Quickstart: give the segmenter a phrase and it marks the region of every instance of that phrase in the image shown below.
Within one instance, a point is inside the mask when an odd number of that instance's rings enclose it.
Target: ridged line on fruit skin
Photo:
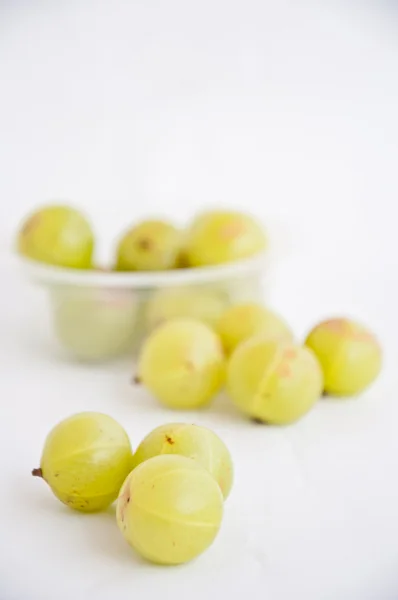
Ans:
[[[207,445],[208,449],[209,469],[209,471],[212,475],[214,478],[219,473],[215,474],[214,471],[214,452],[212,446],[212,444],[210,440],[211,434],[210,430],[205,429],[208,443]]]
[[[202,527],[218,529],[220,528],[220,525],[216,525],[212,523],[202,522],[198,522],[184,521],[180,519],[170,519],[160,514],[155,511],[151,511],[134,502],[131,508],[137,508],[148,516],[152,516],[160,519],[169,523],[197,527]],[[221,517],[223,513],[223,508],[221,505]]]
[[[328,361],[327,368],[324,368],[320,360],[318,359],[321,369],[323,373],[323,385],[324,391],[329,392],[329,386],[327,385],[327,381],[329,382],[330,378],[334,379],[333,378],[333,374],[338,367],[336,366],[340,363],[343,352],[343,346],[345,341],[343,337],[343,342],[339,346],[333,357],[333,361]],[[334,395],[337,393],[330,389],[330,394]],[[311,350],[316,354],[314,350],[310,347]],[[340,394],[340,396],[345,396],[345,394]]]
[[[115,449],[126,449],[127,445],[125,446],[120,444],[114,445],[109,444],[109,445],[98,446],[88,447],[74,451],[67,455],[62,457],[55,460],[55,464],[61,463],[68,460],[72,457],[76,457],[89,451],[101,450],[110,448]],[[130,452],[132,453],[132,449],[129,443]]]
[[[59,490],[60,494],[64,495],[65,497],[70,498],[74,500],[85,500],[89,501],[93,499],[105,498],[108,497],[114,493],[114,490],[104,493],[92,495],[88,496],[84,494],[80,495],[76,494],[72,494]],[[57,487],[57,491],[58,493],[58,489]],[[56,494],[54,493],[54,495],[58,495]]]
[[[263,396],[261,390],[264,388],[277,367],[280,363],[284,352],[284,348],[276,347],[276,351],[274,356],[272,360],[266,369],[264,374],[259,383],[256,394],[254,396],[251,407],[252,415],[256,416],[258,413],[256,409],[259,407],[261,412],[261,406],[259,406],[263,404]]]
[[[338,350],[335,355],[331,364],[327,371],[328,376],[327,379],[334,378],[334,373],[339,370],[339,365],[344,361],[343,357],[344,343],[347,340],[343,340],[343,343],[340,343]],[[362,388],[353,394],[351,391],[348,395],[347,392],[335,391],[333,386],[326,386],[326,377],[324,374],[324,379],[323,383],[325,391],[328,392],[333,396],[342,398],[348,396],[354,396],[362,392],[364,388]]]
[[[80,496],[80,494],[73,494],[66,491],[65,491],[63,487],[59,487],[59,486],[52,483],[53,484],[48,484],[52,490],[56,490],[60,493],[69,496],[73,498],[76,497],[82,498],[87,496],[83,492]],[[116,496],[117,498],[118,490],[118,486],[115,486],[107,491],[100,494],[91,495],[90,498],[94,498],[102,496],[107,496],[114,493],[114,492],[116,488]]]
[[[155,478],[151,479],[151,483],[152,483],[168,475],[170,475],[177,472],[189,470],[191,469],[187,466],[188,467],[179,467],[166,472],[164,472],[156,476]],[[200,465],[196,461],[194,462],[200,466],[200,468],[196,470],[199,471],[203,470],[206,474],[208,472]],[[187,460],[192,460],[187,457],[186,456]],[[181,455],[174,455],[177,456],[183,456]],[[147,461],[143,461],[145,462],[140,464],[143,464]],[[136,470],[134,469],[133,473]]]

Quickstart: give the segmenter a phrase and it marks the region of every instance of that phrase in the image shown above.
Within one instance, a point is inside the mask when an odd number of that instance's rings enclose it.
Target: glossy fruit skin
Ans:
[[[173,288],[161,290],[154,294],[148,303],[146,314],[147,326],[150,331],[163,323],[175,318],[192,318],[203,322],[213,328],[215,327],[219,319],[226,307],[226,298],[220,293],[214,292],[210,290],[191,288]]]
[[[182,244],[182,232],[169,223],[158,220],[148,220],[134,226],[123,236],[118,245],[117,252],[117,256],[116,269],[120,271],[160,271],[177,268],[179,263]]]
[[[267,337],[284,341],[293,341],[293,335],[292,331],[280,316],[260,304],[254,303],[237,304],[227,309],[218,322],[216,329],[223,343],[224,349],[229,355],[239,344],[253,336],[261,334],[263,337]]]
[[[231,456],[223,441],[211,430],[198,425],[181,423],[170,423],[156,428],[143,439],[134,454],[133,465],[135,467],[152,457],[166,454],[181,455],[195,460],[212,475],[219,485],[225,500],[229,494],[233,481],[233,466]]]
[[[126,353],[133,347],[135,326],[137,317],[138,304],[129,290],[110,290],[70,288],[53,288],[52,293],[54,331],[58,340],[66,350],[78,360],[88,362],[94,362],[110,359]]]
[[[87,412],[74,415],[62,421],[53,428],[46,439],[40,464],[41,474],[57,498],[72,509],[83,512],[93,512],[105,509],[117,498],[121,485],[131,469],[132,461],[132,452],[129,439],[125,431],[113,418],[101,413]]]
[[[94,237],[89,223],[81,213],[70,207],[62,205],[54,205],[41,208],[29,216],[22,225],[17,237],[17,248],[19,253],[31,259],[52,265],[70,268],[81,269],[91,269],[94,245]]]
[[[185,563],[197,557],[212,544],[220,528],[223,512],[223,497],[219,487],[211,475],[195,461],[184,456],[170,455],[152,457],[134,469],[127,478],[121,489],[117,504],[116,515],[119,528],[128,543],[141,555],[148,560],[157,564],[174,565]]]
[[[153,331],[144,343],[139,356],[138,367],[138,377],[142,382],[162,404],[168,407],[178,409],[192,409],[206,406],[219,391],[225,380],[225,359],[219,338],[211,329],[204,324],[193,319],[185,319],[181,318],[168,321]]]
[[[248,215],[238,212],[215,211],[200,214],[188,230],[184,250],[189,266],[196,267],[223,264],[250,257],[263,251],[266,247],[267,243],[265,234],[258,222]]]
[[[338,396],[349,396],[357,394],[365,390],[378,376],[382,367],[382,353],[381,348],[376,338],[370,331],[360,324],[345,318],[336,318],[322,322],[313,329],[308,336],[305,343],[307,347],[311,348],[317,356],[324,372],[324,389],[327,394]]]
[[[250,339],[240,345],[232,355],[228,365],[227,376],[227,389],[233,401],[239,409],[251,417],[270,424],[282,425],[295,422],[307,413],[321,396],[323,388],[323,380],[322,371],[319,363],[312,351],[306,348],[287,343],[271,340],[258,336]]]

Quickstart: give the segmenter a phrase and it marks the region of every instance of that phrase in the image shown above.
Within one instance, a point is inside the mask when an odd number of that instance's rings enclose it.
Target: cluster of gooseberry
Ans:
[[[144,384],[161,403],[171,408],[190,409],[208,405],[225,384],[229,396],[237,407],[253,419],[272,424],[288,424],[296,421],[306,414],[323,394],[339,397],[359,394],[375,380],[381,369],[382,355],[378,341],[364,326],[344,318],[335,318],[322,322],[311,331],[303,343],[297,343],[290,328],[278,314],[259,304],[247,303],[230,306],[211,326],[209,321],[186,317],[170,319],[155,328],[143,344],[139,357],[136,381]]]
[[[121,425],[112,418],[102,413],[88,412],[77,414],[63,420],[53,428],[46,439],[39,468],[31,472],[45,480],[56,497],[70,508],[83,512],[103,511],[116,500],[116,521],[126,541],[144,558],[159,564],[178,564],[186,562],[201,554],[214,540],[220,528],[223,514],[223,501],[232,489],[233,469],[230,453],[220,438],[209,429],[192,424],[172,423],[158,427],[144,438],[134,454],[128,435]]]
[[[186,230],[179,229],[171,223],[155,219],[143,221],[130,227],[119,240],[111,269],[119,271],[162,271],[180,268],[199,267],[222,264],[250,257],[264,250],[266,246],[266,236],[261,226],[249,215],[235,211],[219,211],[206,212],[197,216]],[[79,269],[94,269],[94,235],[90,224],[82,213],[66,205],[48,205],[29,215],[20,228],[17,241],[18,251],[23,255],[31,259],[56,266]]]

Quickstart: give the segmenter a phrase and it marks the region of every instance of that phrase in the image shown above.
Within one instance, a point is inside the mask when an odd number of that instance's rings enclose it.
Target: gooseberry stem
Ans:
[[[32,476],[39,477],[43,477],[42,469],[40,468],[36,468],[32,470]]]

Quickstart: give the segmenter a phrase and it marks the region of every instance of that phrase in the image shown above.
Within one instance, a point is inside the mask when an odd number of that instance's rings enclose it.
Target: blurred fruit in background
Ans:
[[[225,381],[225,360],[220,341],[215,332],[203,323],[194,319],[182,318],[170,320],[153,331],[145,341],[140,353],[137,372],[138,378],[153,394],[163,404],[171,408],[186,409],[198,408],[207,405],[220,390]]]
[[[374,335],[362,325],[346,318],[336,318],[322,322],[313,329],[308,336],[305,343],[307,347],[311,348],[318,357],[324,373],[324,391],[329,394],[339,396],[349,396],[362,392],[374,381],[381,371],[382,363],[382,353],[380,345]]]
[[[19,252],[28,258],[48,264],[63,267],[79,269],[88,269],[92,267],[92,263],[94,244],[94,237],[89,223],[81,213],[70,207],[62,205],[46,206],[36,211],[29,216],[22,225],[17,235],[17,247]]]
[[[323,377],[320,365],[313,352],[306,348],[282,342],[274,341],[259,336],[250,339],[237,347],[229,362],[227,373],[227,388],[231,398],[238,408],[251,417],[260,421],[271,424],[281,425],[295,422],[307,413],[321,396],[323,388]]]
[[[262,252],[266,247],[267,243],[265,234],[259,222],[250,216],[241,212],[214,211],[200,214],[192,223],[187,232],[184,252],[189,265],[193,267],[207,266],[227,263],[246,258]]]
[[[120,271],[159,271],[177,268],[179,264],[182,247],[183,233],[171,224],[163,221],[155,220],[148,220],[132,227],[121,239],[117,248],[116,268]]]
[[[258,303],[247,303],[234,305],[223,313],[217,324],[216,330],[220,336],[226,353],[229,354],[242,342],[255,335],[260,334],[265,338],[289,341],[293,341],[293,334],[290,328],[281,317],[274,312]]]

